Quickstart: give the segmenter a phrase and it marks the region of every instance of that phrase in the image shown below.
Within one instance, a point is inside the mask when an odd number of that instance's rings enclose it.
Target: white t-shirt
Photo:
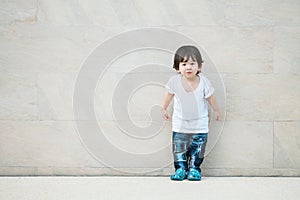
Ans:
[[[197,88],[192,92],[187,92],[184,88],[182,84],[182,75],[180,74],[171,77],[166,86],[168,92],[174,94],[174,100],[172,120],[172,131],[176,132],[193,134],[196,133],[209,133],[208,124],[209,120],[208,115],[208,102],[205,100],[213,94],[214,90],[209,80],[200,73],[199,75],[200,81]]]

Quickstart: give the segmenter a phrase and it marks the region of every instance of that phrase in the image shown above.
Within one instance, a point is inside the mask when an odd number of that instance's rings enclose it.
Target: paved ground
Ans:
[[[91,200],[95,199],[99,200],[111,200],[125,199],[136,200],[179,199],[193,200],[221,199],[240,200],[247,199],[256,200],[260,199],[267,200],[278,200],[300,199],[300,178],[287,178],[237,177],[204,177],[201,182],[191,182],[187,181],[179,182],[172,182],[166,177],[72,177],[0,177],[0,200],[35,200],[33,199],[52,200],[68,199],[76,200]]]

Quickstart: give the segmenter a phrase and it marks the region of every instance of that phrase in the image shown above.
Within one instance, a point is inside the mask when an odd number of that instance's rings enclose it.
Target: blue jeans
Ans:
[[[173,136],[172,140],[173,147],[174,165],[175,169],[182,168],[188,171],[189,168],[193,168],[201,172],[200,166],[203,162],[204,158],[205,149],[207,141],[207,133],[187,134],[183,133],[173,132]]]

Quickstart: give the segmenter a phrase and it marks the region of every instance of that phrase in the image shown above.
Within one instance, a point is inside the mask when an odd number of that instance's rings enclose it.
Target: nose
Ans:
[[[189,64],[187,64],[186,68],[188,69],[192,69],[192,66]]]

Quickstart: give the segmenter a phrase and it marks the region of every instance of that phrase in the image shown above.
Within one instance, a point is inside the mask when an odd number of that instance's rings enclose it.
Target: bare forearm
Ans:
[[[214,97],[215,96],[210,96],[212,97],[207,98],[208,103],[210,104],[215,112],[219,112],[219,108],[217,103]]]
[[[167,109],[169,105],[172,100],[174,95],[167,92],[166,92],[163,99],[162,105],[162,109],[165,110]]]
[[[207,98],[208,103],[211,105],[214,111],[214,115],[216,120],[220,120],[221,118],[221,117],[218,105],[216,102],[215,98],[213,96],[209,96],[211,97]]]
[[[170,120],[170,117],[167,111],[167,109],[170,103],[174,96],[174,94],[169,94],[171,93],[166,92],[163,99],[162,106],[162,115],[165,120]]]

